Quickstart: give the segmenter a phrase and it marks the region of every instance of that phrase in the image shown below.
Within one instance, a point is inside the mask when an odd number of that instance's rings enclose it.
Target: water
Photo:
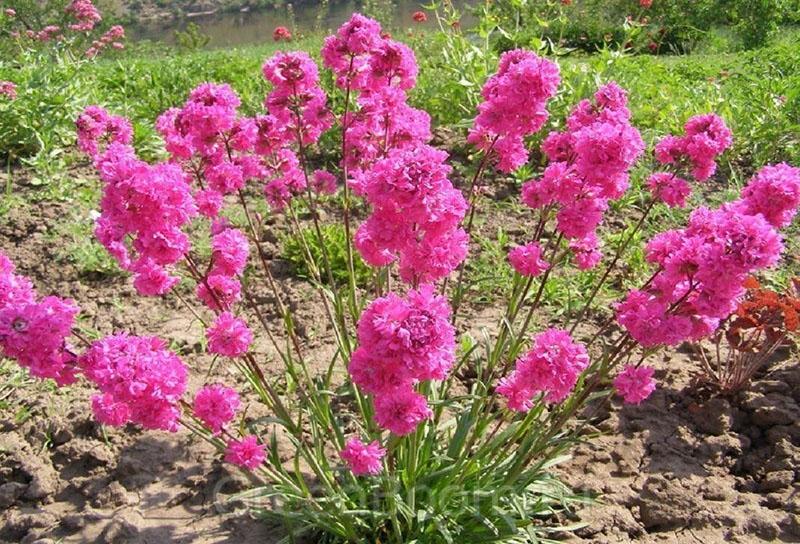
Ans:
[[[175,19],[163,24],[156,23],[137,26],[128,26],[129,35],[134,39],[146,39],[171,43],[175,41],[174,34],[176,30],[184,30],[190,22],[199,26],[202,33],[210,38],[209,47],[226,47],[259,43],[271,40],[273,30],[278,26],[294,27],[299,33],[308,33],[320,28],[325,32],[334,29],[349,18],[354,11],[358,11],[360,5],[354,0],[347,0],[330,4],[325,13],[320,14],[320,6],[306,5],[294,8],[294,26],[290,20],[289,11],[285,8],[265,9],[256,11],[238,12],[224,12],[181,19]],[[428,2],[409,0],[394,0],[390,27],[395,29],[418,28],[433,28],[436,24],[434,16],[428,12],[428,22],[420,24],[413,21],[412,14]],[[463,11],[466,6],[467,0],[453,2]]]

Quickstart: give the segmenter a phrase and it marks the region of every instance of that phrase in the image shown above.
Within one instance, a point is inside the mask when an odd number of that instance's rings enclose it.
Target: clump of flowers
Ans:
[[[277,42],[284,41],[291,41],[292,35],[290,31],[287,27],[283,26],[277,26],[273,31],[273,41]]]
[[[522,200],[528,207],[539,211],[544,221],[554,212],[557,232],[570,242],[569,246],[582,268],[589,268],[599,261],[597,229],[607,209],[609,201],[620,198],[628,187],[629,170],[643,153],[644,144],[637,129],[631,125],[626,91],[613,82],[599,87],[592,100],[581,100],[567,119],[567,130],[560,132],[551,132],[542,143],[542,150],[550,161],[541,178],[528,181],[522,188]]]
[[[529,159],[523,138],[538,131],[548,119],[547,102],[555,95],[560,82],[559,68],[555,63],[537,56],[533,52],[519,49],[504,53],[500,59],[497,73],[488,79],[482,90],[483,101],[478,108],[478,114],[469,135],[469,142],[475,145],[495,159],[499,170],[509,172],[517,169]]]
[[[509,409],[520,412],[527,412],[532,406],[535,395],[542,393],[548,402],[557,403],[562,401],[568,396],[575,385],[579,376],[589,365],[589,356],[584,346],[574,342],[566,330],[551,328],[540,333],[534,337],[532,349],[517,360],[515,369],[508,377],[502,378],[496,391],[507,398]]]
[[[222,355],[234,358],[239,357],[245,354],[253,340],[253,334],[242,319],[237,318],[229,312],[223,312],[217,316],[216,320],[212,326],[207,330],[208,348],[210,353]]]
[[[265,446],[259,443],[257,437],[253,435],[249,435],[239,439],[233,439],[228,442],[225,453],[225,460],[230,463],[253,471],[262,465],[266,459]]]
[[[16,84],[10,81],[0,81],[0,96],[4,96],[9,100],[15,100],[17,97],[17,88]]]
[[[380,473],[383,468],[382,460],[386,453],[386,449],[381,447],[377,440],[367,444],[356,438],[353,438],[347,442],[345,447],[340,454],[343,460],[347,463],[354,475],[358,476],[365,475],[376,475]]]
[[[616,391],[623,399],[625,403],[632,404],[639,404],[650,396],[657,386],[652,378],[654,370],[653,368],[645,366],[626,365],[622,371],[613,379],[613,384]]]
[[[234,389],[218,384],[202,387],[195,395],[193,409],[195,416],[199,419],[215,434],[220,434],[223,428],[234,418],[241,403],[238,393]]]
[[[60,387],[74,382],[76,378],[76,359],[73,349],[67,341],[79,309],[74,301],[53,296],[39,297],[28,279],[15,273],[15,268],[8,258],[0,251],[0,355],[14,359],[23,367],[27,368],[32,375],[41,378],[52,378]]]
[[[617,307],[617,319],[636,341],[645,346],[664,344],[673,346],[687,340],[697,340],[713,333],[723,319],[734,311],[738,300],[744,292],[743,283],[750,274],[773,265],[777,262],[783,247],[780,234],[748,200],[754,191],[764,191],[760,197],[770,198],[768,193],[782,189],[763,183],[764,175],[758,173],[745,188],[739,200],[715,210],[700,208],[693,212],[686,228],[662,232],[649,242],[646,250],[647,260],[660,268],[645,290],[633,290]],[[795,213],[796,209],[785,209],[782,201],[779,215]]]
[[[175,432],[179,426],[180,409],[179,402],[186,389],[188,374],[187,368],[178,356],[168,350],[164,341],[156,337],[140,337],[123,334],[116,334],[95,342],[78,360],[83,375],[97,386],[101,393],[92,397],[92,409],[98,421],[110,425],[119,426],[129,422],[136,423],[147,429],[157,429]]]
[[[445,379],[453,363],[455,346],[453,326],[449,323],[450,309],[445,298],[434,294],[432,286],[427,285],[411,291],[403,298],[391,293],[372,302],[362,315],[358,325],[359,348],[352,355],[349,371],[354,382],[365,391],[375,396],[376,422],[398,435],[409,434],[421,422],[430,417],[431,413],[423,396],[414,391],[413,387],[420,382]]]

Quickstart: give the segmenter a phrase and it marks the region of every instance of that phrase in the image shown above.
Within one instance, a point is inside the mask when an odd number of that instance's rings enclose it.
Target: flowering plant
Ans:
[[[559,66],[526,50],[507,51],[486,83],[469,138],[481,157],[465,193],[452,184],[447,152],[433,148],[429,114],[408,105],[406,93],[415,86],[417,66],[412,49],[383,35],[377,22],[356,14],[323,43],[322,58],[341,92],[341,111],[333,111],[319,83],[319,68],[305,52],[280,52],[265,62],[262,73],[271,85],[263,114],[241,116],[238,97],[227,84],[204,83],[191,91],[184,105],[164,112],[157,121],[170,160],[151,165],[135,155],[130,122],[93,105],[77,118],[79,147],[91,157],[104,186],[95,234],[143,296],[175,296],[205,326],[208,353],[226,359],[248,379],[248,394],[263,403],[272,417],[253,420],[241,414],[242,398],[229,384],[209,383],[189,395],[188,368],[159,338],[118,333],[91,342],[73,328],[78,309],[73,301],[40,296],[5,257],[0,261],[0,348],[35,375],[66,385],[81,377],[97,388],[91,407],[99,422],[174,432],[183,426],[218,447],[225,460],[252,472],[262,483],[244,495],[264,515],[282,522],[290,536],[312,535],[322,542],[366,541],[417,542],[536,541],[555,529],[552,515],[579,500],[551,472],[583,432],[575,416],[591,400],[618,394],[628,403],[642,403],[654,389],[653,370],[641,363],[658,348],[710,336],[737,306],[747,277],[777,263],[782,247],[780,230],[792,219],[800,202],[779,195],[800,178],[797,170],[785,165],[764,168],[733,203],[693,211],[686,227],[658,234],[645,248],[655,273],[616,305],[614,317],[583,342],[575,333],[598,292],[654,206],[683,206],[693,185],[713,175],[716,157],[732,144],[730,131],[716,114],[691,117],[682,136],[667,136],[655,148],[661,172],[653,174],[641,219],[611,257],[580,312],[567,322],[531,331],[548,279],[571,264],[580,269],[599,267],[604,258],[598,228],[610,203],[627,192],[631,169],[644,154],[645,144],[631,120],[626,91],[611,81],[574,106],[562,131],[551,132],[541,147],[549,162],[542,175],[524,184],[520,199],[536,215],[525,241],[508,254],[515,273],[503,315],[480,343],[458,321],[464,311],[464,263],[487,169],[510,173],[529,161],[525,139],[546,125],[548,101],[559,91]],[[264,239],[266,223],[253,204],[254,187],[302,242],[311,284],[327,319],[335,354],[327,367],[316,364],[295,325],[293,301],[274,276]],[[335,274],[325,241],[322,208],[336,202],[346,236],[345,281]],[[338,170],[314,170],[319,138],[335,125],[340,136]],[[264,368],[265,352],[279,358],[295,387],[287,388]],[[372,267],[371,291],[356,285],[356,252]],[[189,235],[207,231],[211,250],[204,259]],[[196,300],[184,297],[183,283],[191,284]],[[276,334],[268,316],[276,316],[284,334]],[[257,285],[267,285],[268,295],[255,295]],[[309,236],[322,251],[309,251]]]

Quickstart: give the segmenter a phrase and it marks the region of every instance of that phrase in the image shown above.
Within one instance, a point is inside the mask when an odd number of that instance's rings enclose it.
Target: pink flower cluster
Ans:
[[[781,164],[763,167],[753,178],[742,191],[741,197],[734,205],[739,212],[749,215],[761,214],[774,228],[783,228],[789,225],[795,216],[800,205],[800,169],[781,162]]]
[[[709,179],[716,170],[716,160],[732,143],[732,135],[722,118],[714,114],[692,116],[684,125],[685,134],[681,137],[670,135],[663,138],[655,145],[656,160],[661,164],[670,167],[674,172],[658,172],[649,177],[647,184],[654,199],[664,203],[670,207],[683,207],[692,190],[686,178],[690,176],[700,182]]]
[[[446,276],[462,262],[466,255],[468,243],[466,232],[458,226],[468,208],[462,194],[453,187],[448,177],[452,169],[445,162],[448,155],[427,145],[431,137],[429,115],[408,105],[406,91],[415,86],[418,69],[413,51],[403,44],[382,36],[380,24],[373,20],[356,13],[335,34],[326,39],[322,52],[325,65],[333,71],[338,85],[349,93],[358,93],[358,110],[347,114],[345,120],[344,164],[352,170],[352,178],[347,181],[356,193],[365,197],[374,210],[356,233],[354,243],[363,258],[372,266],[385,266],[398,259],[402,280],[414,284],[433,282]]]
[[[205,305],[216,312],[228,311],[241,297],[241,285],[238,278],[244,271],[249,257],[249,242],[247,238],[240,230],[229,227],[223,221],[219,220],[212,225],[212,246],[211,265],[207,273],[197,285],[196,295]]]
[[[125,39],[125,32],[123,27],[115,24],[98,39],[93,41],[91,45],[85,52],[85,56],[92,59],[109,46],[115,49],[123,49],[124,45],[120,40]]]
[[[225,461],[250,470],[254,470],[263,464],[266,458],[266,449],[264,445],[259,443],[257,437],[253,435],[249,435],[239,439],[233,439],[228,442],[225,453]]]
[[[618,394],[623,397],[624,402],[630,404],[639,404],[644,400],[648,398],[656,388],[656,384],[652,377],[655,369],[645,366],[637,367],[633,365],[626,365],[622,371],[616,376],[613,382],[614,387]]]
[[[67,341],[79,309],[74,301],[53,296],[47,296],[40,299],[30,281],[23,276],[16,274],[14,264],[0,251],[0,355],[15,359],[22,367],[27,368],[32,376],[54,379],[59,386],[75,382],[76,358]]]
[[[616,309],[618,321],[642,346],[677,345],[686,340],[699,340],[715,331],[720,320],[731,314],[744,291],[743,284],[748,275],[773,265],[778,261],[783,248],[781,237],[776,229],[785,225],[796,212],[800,199],[785,199],[782,195],[786,186],[792,194],[798,187],[798,170],[784,165],[763,168],[744,189],[739,199],[716,210],[699,208],[693,212],[686,228],[659,233],[646,245],[647,260],[660,268],[646,288],[632,290]]]
[[[17,97],[17,88],[16,84],[10,81],[0,81],[0,96],[5,96],[9,100],[15,100]]]
[[[532,242],[525,245],[516,247],[509,252],[508,258],[512,266],[516,272],[523,276],[530,277],[535,277],[540,275],[550,267],[549,263],[543,259],[541,245],[537,242]]]
[[[100,13],[94,5],[91,0],[72,0],[65,10],[68,13],[77,21],[68,27],[75,32],[88,32],[94,29],[95,25],[102,20]]]
[[[342,458],[348,465],[353,473],[358,476],[363,475],[377,475],[383,469],[382,460],[386,453],[386,449],[382,448],[377,440],[367,444],[356,438],[354,438],[349,440],[340,454]]]
[[[364,195],[374,211],[355,233],[355,245],[365,261],[374,266],[386,266],[399,258],[399,272],[403,280],[414,285],[433,282],[449,275],[465,258],[468,250],[468,235],[459,225],[467,209],[467,204],[460,191],[454,188],[448,178],[451,169],[445,162],[448,154],[423,144],[415,148],[408,149],[400,148],[391,150],[386,157],[377,161],[373,166],[356,177],[354,185],[358,193]]]
[[[645,147],[638,130],[631,125],[626,91],[612,82],[600,87],[595,94],[593,102],[587,99],[580,101],[567,118],[567,129],[562,132],[551,132],[543,142],[542,149],[550,161],[541,178],[526,182],[522,189],[522,201],[532,209],[549,210],[556,209],[557,230],[569,240],[578,266],[583,269],[593,267],[600,259],[596,229],[608,207],[609,200],[619,199],[628,187],[628,172],[642,154]]]
[[[100,152],[100,143],[105,148],[108,144],[115,143],[126,145],[131,143],[133,136],[133,129],[128,119],[120,116],[111,115],[104,109],[98,106],[88,106],[79,116],[76,121],[77,136],[79,148],[95,160]]]
[[[352,355],[349,370],[353,382],[374,397],[376,420],[380,426],[398,435],[404,435],[413,431],[418,424],[433,415],[425,398],[413,389],[416,384],[423,381],[444,379],[453,364],[455,348],[454,331],[449,321],[450,308],[444,296],[435,296],[432,285],[425,285],[416,290],[410,290],[404,299],[393,293],[373,301],[362,314],[358,324],[359,347]]]
[[[218,384],[202,387],[195,395],[193,409],[195,416],[199,419],[216,435],[220,434],[225,426],[233,419],[241,403],[238,393],[234,389]]]
[[[208,349],[209,353],[222,355],[233,358],[240,357],[247,353],[249,347],[253,340],[253,335],[244,320],[236,317],[229,312],[223,312],[218,315],[213,325],[207,329],[206,334],[208,341]]]
[[[191,180],[178,164],[171,162],[151,165],[139,159],[129,144],[132,136],[130,124],[126,119],[109,115],[101,107],[89,106],[76,122],[80,147],[92,156],[100,177],[104,183],[100,209],[101,214],[96,223],[95,235],[123,269],[134,272],[134,286],[140,294],[148,296],[163,295],[178,283],[179,277],[171,275],[171,269],[190,249],[190,239],[181,229],[198,213],[190,188]],[[109,142],[101,151],[99,144],[103,141]]]
[[[589,366],[589,356],[583,344],[575,343],[567,331],[559,329],[550,328],[534,336],[532,348],[516,361],[515,369],[509,376],[502,378],[496,391],[507,398],[509,409],[520,412],[528,412],[537,393],[546,393],[545,398],[548,402],[557,403],[563,401],[570,393],[574,387],[580,374]]]
[[[85,377],[94,383],[101,393],[92,397],[92,407],[96,418],[104,424],[119,426],[131,422],[138,424],[147,429],[177,431],[180,414],[179,401],[187,387],[187,369],[179,357],[167,349],[164,341],[156,337],[140,337],[123,334],[116,334],[97,341],[79,358],[78,362]]]
[[[269,115],[257,119],[262,142],[257,152],[265,155],[269,179],[264,188],[266,197],[273,209],[282,210],[290,201],[293,196],[306,190],[308,182],[304,168],[297,153],[298,148],[315,144],[323,132],[332,126],[333,117],[327,106],[327,98],[320,86],[318,67],[306,52],[279,52],[266,61],[262,69],[263,75],[272,85],[272,89],[264,101]]]
[[[483,101],[478,107],[478,114],[467,140],[492,156],[497,162],[497,168],[504,172],[512,172],[527,162],[528,154],[523,139],[539,130],[548,119],[547,102],[556,94],[560,81],[559,67],[554,63],[540,57],[530,51],[519,49],[502,53],[497,73],[487,80],[482,90]]]

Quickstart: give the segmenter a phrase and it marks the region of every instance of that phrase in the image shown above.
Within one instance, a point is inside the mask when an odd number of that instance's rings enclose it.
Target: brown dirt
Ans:
[[[800,457],[800,370],[794,360],[787,360],[768,375],[760,377],[752,391],[728,400],[705,398],[692,387],[692,364],[687,354],[678,352],[652,361],[661,388],[639,407],[614,404],[592,422],[603,435],[576,448],[573,460],[560,469],[564,479],[578,491],[602,496],[600,504],[580,510],[565,522],[583,521],[587,526],[566,539],[577,542],[800,542],[800,488],[796,471]],[[6,410],[0,410],[0,542],[96,542],[267,543],[276,541],[276,531],[249,516],[240,504],[226,502],[226,497],[249,486],[248,477],[221,463],[214,449],[185,432],[173,434],[102,428],[92,421],[88,403],[90,388],[79,385],[57,391],[16,371],[5,370],[2,379],[22,379],[24,386],[11,389]],[[147,299],[135,296],[129,280],[121,276],[81,277],[74,265],[59,259],[50,235],[73,204],[45,202],[27,205],[0,218],[0,247],[16,262],[20,271],[31,276],[41,291],[70,295],[80,303],[87,327],[105,333],[123,329],[139,333],[157,333],[171,340],[195,371],[190,392],[208,375],[231,384],[240,379],[235,370],[200,353],[199,324],[188,318],[174,299]],[[312,288],[289,275],[286,266],[276,259],[274,272],[298,313],[305,347],[325,362],[331,357],[321,313]],[[497,319],[490,308],[475,309],[470,323],[491,326]],[[268,345],[257,345],[262,360],[276,360]],[[264,288],[256,297],[268,308],[272,301]],[[275,378],[281,377],[278,363],[264,365]],[[269,253],[278,255],[277,245],[267,243]],[[491,220],[482,229],[496,228]]]

